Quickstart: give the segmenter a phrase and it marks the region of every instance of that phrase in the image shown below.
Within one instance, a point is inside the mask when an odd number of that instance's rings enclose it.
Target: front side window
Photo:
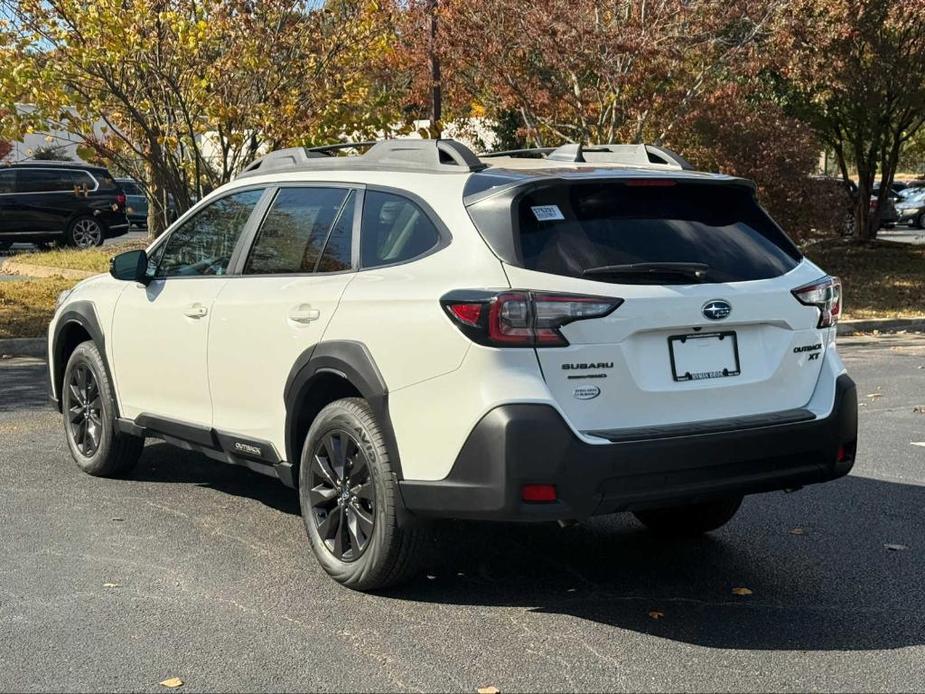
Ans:
[[[171,277],[224,275],[227,271],[235,246],[247,221],[263,194],[263,188],[231,194],[211,203],[177,228],[157,251],[160,256],[155,277],[162,278]]]
[[[318,267],[333,227],[337,220],[338,240],[343,238],[343,229],[340,223],[348,196],[353,200],[352,193],[346,189],[315,187],[295,187],[280,189],[260,228],[244,270],[245,274],[286,274],[315,272]],[[350,269],[349,240],[345,267],[341,264],[336,269]]]
[[[360,251],[363,267],[367,268],[404,262],[423,254],[438,244],[440,235],[433,223],[420,207],[409,199],[390,193],[378,191],[367,191],[364,203]]]

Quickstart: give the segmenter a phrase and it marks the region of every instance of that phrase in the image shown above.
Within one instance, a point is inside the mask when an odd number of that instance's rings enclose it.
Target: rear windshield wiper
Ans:
[[[582,276],[638,277],[651,276],[675,276],[691,278],[697,281],[703,281],[711,267],[707,264],[690,262],[648,262],[646,263],[639,263],[608,265],[590,268],[583,271]]]

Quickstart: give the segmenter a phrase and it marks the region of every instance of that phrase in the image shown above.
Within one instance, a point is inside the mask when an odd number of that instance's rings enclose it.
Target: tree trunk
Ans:
[[[147,222],[149,238],[154,239],[160,236],[166,229],[168,225],[168,197],[167,188],[159,171],[149,165],[147,167],[149,205]]]

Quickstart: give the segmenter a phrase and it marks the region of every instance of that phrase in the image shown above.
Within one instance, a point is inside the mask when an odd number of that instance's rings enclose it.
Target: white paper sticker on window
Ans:
[[[532,206],[531,209],[535,217],[539,221],[545,221],[564,220],[564,217],[561,211],[557,205],[545,205],[541,206]]]

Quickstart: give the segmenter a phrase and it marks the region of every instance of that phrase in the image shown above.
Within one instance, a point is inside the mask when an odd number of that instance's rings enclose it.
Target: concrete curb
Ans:
[[[847,320],[839,322],[836,333],[840,336],[846,336],[877,331],[882,333],[902,331],[915,332],[925,332],[925,316],[920,317],[888,319],[869,319]]]
[[[45,358],[47,355],[47,342],[46,338],[12,338],[10,339],[0,339],[0,356],[7,357],[36,357]]]
[[[14,257],[0,263],[0,272],[12,275],[20,275],[37,278],[61,277],[67,279],[81,280],[101,273],[73,269],[49,267],[30,264],[15,260]]]

